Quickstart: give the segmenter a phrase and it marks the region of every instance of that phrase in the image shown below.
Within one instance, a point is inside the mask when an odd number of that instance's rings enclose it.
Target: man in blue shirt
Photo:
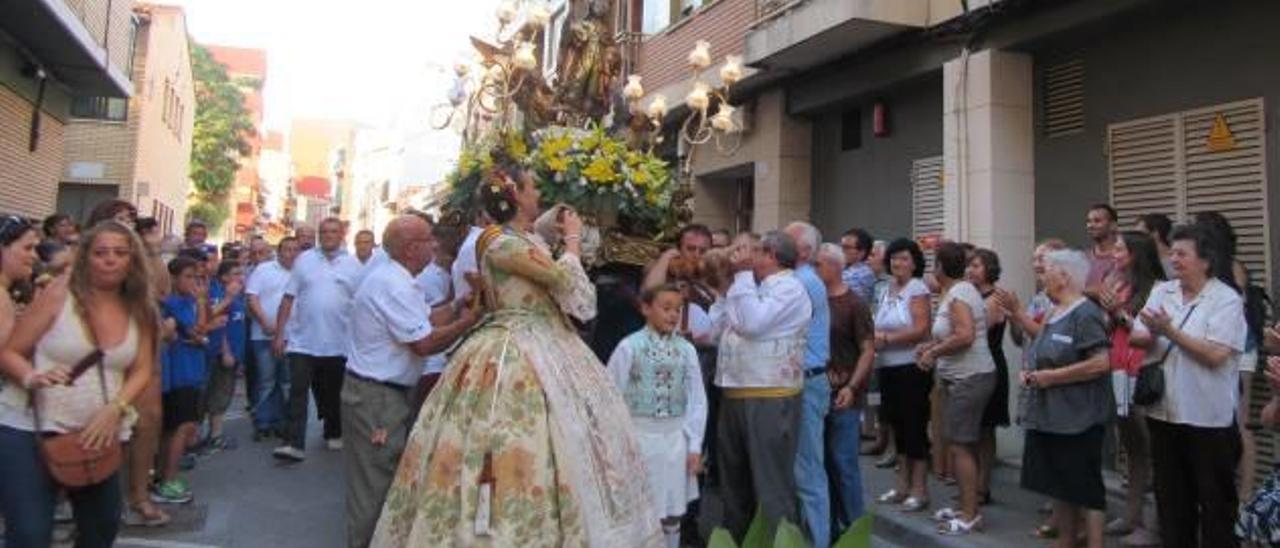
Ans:
[[[802,222],[793,222],[784,231],[795,240],[798,260],[795,274],[802,284],[811,302],[813,317],[808,328],[804,366],[805,379],[795,469],[797,490],[801,505],[802,521],[806,524],[813,546],[830,546],[830,506],[829,487],[825,464],[825,419],[830,407],[831,392],[826,373],[826,366],[830,356],[830,320],[827,291],[813,264],[822,237],[814,225]]]

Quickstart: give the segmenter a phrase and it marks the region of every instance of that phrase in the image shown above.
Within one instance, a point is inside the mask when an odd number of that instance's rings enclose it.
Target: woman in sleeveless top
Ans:
[[[981,504],[991,504],[990,482],[991,470],[995,460],[996,450],[995,428],[1009,426],[1010,418],[1008,406],[1009,386],[1008,363],[1002,346],[1007,323],[1004,312],[996,297],[997,289],[995,283],[999,280],[1001,271],[998,255],[990,249],[976,249],[971,256],[965,278],[977,288],[985,302],[987,323],[986,340],[996,371],[996,383],[994,391],[983,413],[981,424],[981,435],[978,446],[978,493]]]
[[[569,318],[590,319],[596,312],[595,292],[580,263],[581,221],[570,210],[559,221],[565,252],[557,259],[530,229],[538,213],[538,191],[530,174],[501,169],[480,184],[480,197],[489,215],[500,224],[487,228],[477,242],[476,251],[490,315],[455,351],[441,381],[424,402],[382,510],[372,545],[382,547],[423,546],[524,546],[657,547],[664,543],[628,408],[601,362],[580,338]]]
[[[6,471],[5,481],[0,483],[0,512],[6,516],[6,547],[48,546],[51,540],[54,502],[59,488],[38,456],[37,436],[78,432],[82,444],[89,449],[102,448],[116,440],[127,439],[133,414],[132,403],[149,381],[154,364],[153,339],[157,321],[143,244],[128,227],[108,220],[86,233],[68,280],[55,282],[30,306],[0,356],[0,368],[9,384],[0,395],[0,468]],[[112,546],[119,527],[122,497],[117,474],[99,484],[68,490],[78,534],[77,547]],[[100,373],[93,367],[74,383],[69,383],[70,368],[97,349],[103,350]],[[29,401],[39,406],[40,422],[37,426]]]

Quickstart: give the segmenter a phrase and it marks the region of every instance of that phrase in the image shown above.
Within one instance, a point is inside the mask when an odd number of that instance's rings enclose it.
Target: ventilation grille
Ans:
[[[1074,60],[1049,67],[1045,72],[1044,85],[1043,127],[1046,135],[1051,138],[1081,133],[1084,128],[1084,86],[1085,68],[1083,60]]]
[[[945,227],[944,198],[942,185],[943,169],[943,157],[937,156],[913,161],[911,172],[913,214],[912,219],[912,229],[913,237],[918,243],[928,236],[941,237]],[[934,251],[932,246],[923,245],[926,262],[926,268],[932,270],[934,262]]]

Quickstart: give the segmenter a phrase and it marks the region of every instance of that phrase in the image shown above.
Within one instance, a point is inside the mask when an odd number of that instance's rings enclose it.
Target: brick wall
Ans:
[[[66,5],[82,22],[94,42],[108,50],[111,63],[124,74],[129,62],[132,11],[135,4],[134,0],[64,0]],[[111,11],[108,18],[108,7]]]
[[[64,127],[61,122],[42,112],[39,146],[34,153],[28,151],[30,122],[33,105],[7,88],[0,85],[0,212],[19,214],[34,217],[44,217],[54,211],[58,178],[62,165]]]
[[[64,163],[68,169],[60,174],[63,182],[94,184],[109,184],[119,186],[118,195],[123,199],[130,200],[134,198],[133,180],[134,164],[134,128],[137,122],[136,116],[132,111],[136,106],[131,100],[129,122],[72,119],[66,126]],[[99,163],[103,165],[102,177],[89,178],[71,177],[70,168],[78,162]]]
[[[721,63],[727,54],[743,54],[747,28],[756,18],[756,0],[719,0],[706,6],[688,18],[659,33],[646,37],[640,46],[636,65],[638,74],[642,75],[645,89],[655,90],[688,78],[690,74],[687,63],[687,56],[697,40],[707,40],[711,45],[711,52],[714,65]]]

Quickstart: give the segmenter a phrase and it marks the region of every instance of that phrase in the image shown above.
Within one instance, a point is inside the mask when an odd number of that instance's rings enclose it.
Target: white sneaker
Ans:
[[[305,460],[305,452],[291,446],[286,445],[277,448],[273,452],[273,456],[278,459],[287,460],[295,462],[300,462]]]
[[[334,451],[339,451],[343,449],[343,442],[339,437],[338,438],[326,440],[326,445],[329,450]]]

